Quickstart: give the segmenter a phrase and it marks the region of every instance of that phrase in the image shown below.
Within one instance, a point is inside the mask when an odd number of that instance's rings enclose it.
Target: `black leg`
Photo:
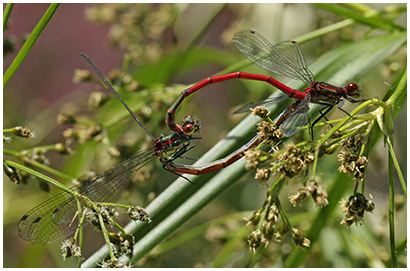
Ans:
[[[333,106],[329,104],[324,104],[324,108],[323,106],[319,111],[320,115],[316,120],[314,120],[310,127],[310,131],[312,136],[312,140],[314,140],[313,133],[313,129],[316,124],[323,118],[324,118],[328,121],[327,117],[326,116],[329,111],[333,108]],[[323,109],[327,109],[323,111]]]
[[[173,165],[173,163],[172,163],[175,159],[179,158],[185,153],[198,145],[198,143],[197,143],[194,145],[190,146],[190,142],[188,142],[185,144],[179,149],[168,159],[164,158],[167,160],[163,163],[162,167],[166,170],[186,180],[190,183],[195,185],[195,183],[191,182],[190,179],[189,179],[181,174],[174,172],[174,171],[167,168],[168,165]]]
[[[170,164],[172,165],[173,163],[169,160],[161,166],[163,167],[163,168],[168,171],[186,180],[190,183],[194,185],[197,185],[191,181],[190,180],[190,179],[186,177],[181,174],[177,173],[172,170],[170,170],[167,168],[165,167]]]
[[[337,107],[337,108],[346,114],[350,117],[352,118],[352,116],[346,111],[342,108],[343,104],[344,104],[344,100],[342,100]]]

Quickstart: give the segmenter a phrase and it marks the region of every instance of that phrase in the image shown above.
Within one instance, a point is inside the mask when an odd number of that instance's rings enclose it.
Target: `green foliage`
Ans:
[[[297,143],[297,147],[314,154],[315,159],[293,178],[272,173],[270,179],[264,182],[270,189],[255,182],[243,182],[244,176],[248,176],[243,159],[220,171],[198,176],[188,176],[193,185],[181,177],[169,184],[174,176],[165,172],[157,160],[139,170],[130,189],[120,201],[143,205],[153,223],[131,222],[123,229],[128,233],[132,233],[136,241],[130,264],[142,267],[295,267],[402,267],[404,263],[401,256],[406,238],[387,228],[395,229],[394,214],[403,215],[399,198],[404,195],[404,206],[406,201],[406,185],[400,166],[405,164],[395,152],[393,122],[400,113],[406,101],[406,73],[400,65],[405,63],[406,30],[395,21],[395,17],[406,12],[402,5],[392,5],[382,10],[359,4],[315,4],[311,6],[313,12],[325,12],[326,26],[312,31],[294,39],[303,45],[305,56],[319,55],[309,67],[318,80],[340,85],[353,81],[360,85],[362,97],[370,100],[348,110],[353,117],[345,116],[341,119],[329,116],[333,128],[323,129],[320,137],[313,141],[305,131],[286,141]],[[225,48],[200,46],[200,42],[207,39],[207,35],[217,28],[212,23],[228,10],[234,13],[232,26],[220,35],[230,37],[236,32],[250,28],[247,22],[251,14],[242,15],[241,5],[216,5],[208,10],[206,4],[199,7],[205,16],[189,17],[195,4],[163,4],[159,5],[139,4],[109,4],[90,7],[85,12],[89,21],[110,24],[109,41],[124,50],[123,67],[110,73],[108,77],[121,96],[155,136],[166,132],[164,126],[166,109],[173,103],[183,89],[212,74],[201,72],[208,67],[217,67],[221,73],[257,69],[235,51],[230,44]],[[30,173],[34,176],[49,181],[48,173],[60,179],[80,178],[81,174],[91,169],[100,173],[131,156],[138,150],[151,144],[118,101],[104,97],[98,106],[86,114],[84,109],[75,109],[86,97],[67,96],[61,104],[72,104],[74,109],[65,106],[59,116],[60,122],[69,125],[62,143],[40,146],[40,139],[47,141],[47,131],[53,129],[48,120],[62,106],[57,104],[43,110],[44,130],[40,131],[38,142],[28,138],[22,145],[5,143],[5,166]],[[367,140],[359,149],[359,153],[370,161],[379,155],[377,147],[384,136],[391,159],[388,178],[383,182],[390,187],[388,217],[365,214],[366,219],[378,221],[374,223],[365,223],[363,227],[351,226],[348,230],[341,224],[340,201],[360,192],[368,197],[374,174],[365,170],[365,178],[359,180],[336,171],[341,166],[334,153],[343,144],[341,139],[363,133]],[[222,158],[239,148],[255,135],[255,124],[261,120],[250,114],[210,148],[232,124],[232,120],[220,115],[229,113],[227,109],[219,110],[216,105],[195,97],[184,103],[181,111],[197,114],[203,111],[203,138],[198,147],[200,152],[209,149],[195,164],[200,165]],[[251,98],[262,98],[266,93],[264,83],[235,80],[240,82],[225,82],[215,95],[217,99],[233,99],[235,103],[245,103]],[[328,206],[320,208],[308,201],[296,209],[289,204],[288,196],[307,186],[314,179],[327,189]],[[12,75],[18,76],[18,68],[53,15],[58,5],[52,4],[4,75],[4,86]],[[275,233],[281,233],[282,243],[275,243],[277,236],[271,240],[264,240],[251,252],[248,245],[249,237],[259,229],[266,229],[264,224],[274,203],[281,221],[274,228]],[[45,165],[29,155],[49,155],[50,151],[70,154],[60,169]],[[114,252],[103,246],[85,261],[81,267],[95,267]],[[28,250],[24,266],[42,266],[35,253],[42,255],[44,248]],[[184,44],[178,40],[190,29],[181,23],[200,20],[198,29],[194,29]],[[79,82],[93,83],[86,86],[94,86],[97,81],[90,73],[77,73]],[[277,159],[290,148],[282,143],[279,150],[269,157]],[[381,201],[387,201],[387,196],[373,195],[377,210]],[[397,172],[401,186],[394,186],[393,171]],[[256,219],[254,225],[246,226],[243,217]],[[301,83],[292,81],[286,85],[302,90]],[[284,108],[271,108],[271,115],[275,117]],[[388,258],[373,252],[377,249],[389,254]],[[389,89],[380,84],[384,81],[393,82]],[[381,81],[378,72],[382,69],[387,75]],[[314,44],[317,48],[309,54],[308,44]],[[21,208],[13,209],[13,213],[25,213]],[[381,226],[383,230],[380,239],[376,234]],[[15,217],[4,223],[13,223],[19,218]],[[105,239],[109,240],[108,228],[104,232]],[[319,123],[318,127],[330,127],[325,123]],[[389,69],[397,62],[400,68]],[[336,32],[337,38],[328,38]],[[11,130],[7,129],[3,132],[8,135]],[[375,96],[384,97],[380,101]],[[261,4],[250,5],[256,8]]]

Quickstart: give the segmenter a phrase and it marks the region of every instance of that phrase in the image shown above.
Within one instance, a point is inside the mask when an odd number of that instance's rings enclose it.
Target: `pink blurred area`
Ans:
[[[77,50],[85,52],[91,56],[103,72],[107,72],[113,67],[121,64],[121,55],[119,50],[115,50],[106,43],[106,36],[109,25],[95,25],[85,20],[84,9],[91,4],[61,4],[52,18],[20,67],[7,84],[5,90],[19,93],[21,104],[26,104],[36,98],[40,97],[50,103],[73,90],[76,86],[72,81],[73,71],[78,68],[85,68],[84,62],[78,54]],[[13,36],[20,39],[31,32],[48,8],[49,4],[15,4],[9,18],[7,28],[3,34],[4,38]],[[6,56],[3,63],[4,73],[21,47],[20,44],[13,53]]]

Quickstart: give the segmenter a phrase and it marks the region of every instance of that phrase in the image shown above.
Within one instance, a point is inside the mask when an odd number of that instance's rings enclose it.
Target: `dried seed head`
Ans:
[[[360,180],[362,180],[365,176],[365,170],[368,163],[368,159],[364,156],[358,157],[352,153],[350,152],[345,151],[341,151],[339,155],[338,156],[338,160],[342,162],[342,165],[337,169],[341,172],[346,173],[350,175],[353,175],[355,179]]]
[[[308,197],[310,193],[304,188],[300,188],[297,193],[290,196],[289,195],[289,200],[292,204],[294,206],[301,203],[302,201]]]
[[[296,245],[303,247],[310,247],[311,243],[311,241],[304,236],[298,229],[294,228],[292,228],[292,237]]]
[[[278,171],[290,178],[291,178],[298,174],[302,169],[306,167],[307,164],[313,161],[312,155],[308,153],[304,152],[299,148],[294,145],[288,145],[287,152],[279,156],[277,162],[273,166],[276,164],[281,166],[278,167]]]
[[[132,257],[133,246],[135,243],[135,239],[133,235],[126,234],[128,235],[124,236],[122,234],[114,233],[109,233],[109,235],[110,243],[114,245],[113,249],[115,257],[119,258],[124,255],[128,257]]]
[[[260,246],[262,242],[262,234],[260,230],[256,230],[252,232],[251,233],[248,237],[248,242],[250,249],[252,253],[256,253],[257,250]]]
[[[61,245],[60,247],[62,252],[62,256],[64,261],[66,260],[66,258],[72,257],[72,256],[80,258],[81,256],[81,250],[79,246],[76,243],[74,239],[75,238],[69,238],[71,239],[64,240]]]
[[[272,171],[268,168],[257,168],[256,170],[255,179],[259,181],[264,182],[266,185],[266,181],[269,179],[271,172]]]
[[[323,207],[327,205],[328,205],[327,194],[326,190],[315,182],[316,181],[310,181],[308,185],[302,188],[300,188],[296,194],[289,196],[289,199],[291,203],[295,206],[300,203],[306,198],[309,196],[313,196],[312,197],[318,207]]]
[[[346,213],[341,223],[349,227],[354,223],[362,226],[364,223],[364,212],[373,212],[375,206],[373,201],[366,199],[364,195],[360,193],[356,193],[350,197],[348,201],[343,200],[340,202],[342,207],[342,213]]]
[[[75,140],[79,138],[79,134],[78,130],[77,130],[73,128],[69,128],[65,130],[64,129],[63,134],[64,138],[69,139],[73,139]]]
[[[256,210],[249,219],[246,225],[246,226],[253,227],[257,225],[259,221],[261,213],[260,214],[260,210]]]
[[[279,210],[276,204],[274,203],[269,206],[268,211],[266,216],[266,220],[270,223],[273,223],[273,225],[277,223],[279,219]]]
[[[31,129],[20,127],[22,126],[16,126],[18,127],[11,128],[11,131],[17,136],[25,138],[33,138],[37,135],[36,134],[35,132],[30,130]]]
[[[98,91],[95,91],[91,93],[88,100],[88,106],[91,110],[96,109],[102,106],[108,99],[108,97],[106,93]]]
[[[252,149],[245,152],[246,168],[249,169],[257,168],[258,167],[260,162],[259,159],[261,156],[263,152],[259,150],[254,150]]]
[[[127,83],[126,89],[131,92],[134,92],[138,90],[139,86],[140,86],[138,82],[134,80],[132,80],[128,85]]]
[[[22,181],[22,178],[19,173],[17,169],[11,166],[7,165],[4,162],[3,164],[4,171],[6,175],[7,176],[8,176],[13,183],[18,184]]]
[[[75,124],[77,121],[75,114],[73,114],[66,112],[62,112],[57,115],[57,123],[62,124]]]
[[[9,136],[7,136],[3,134],[3,147],[4,145],[4,144],[12,142],[10,141],[13,139]]]
[[[256,116],[260,117],[261,118],[265,118],[269,115],[270,111],[269,113],[265,106],[261,106],[256,106],[256,107],[251,109],[252,113]]]
[[[34,160],[45,165],[50,165],[50,161],[48,157],[46,155],[47,150],[43,149],[35,149],[33,150],[35,151],[31,152],[30,159]]]
[[[307,187],[306,188],[310,193],[313,199],[318,207],[324,207],[328,205],[327,192],[322,186],[318,185],[315,181],[311,181]]]
[[[136,221],[148,221],[148,223],[151,223],[152,221],[145,209],[139,206],[134,206],[130,208],[129,208],[127,212],[129,217],[133,220]]]
[[[102,128],[99,124],[95,124],[95,125],[84,127],[86,128],[79,127],[74,131],[78,132],[73,134],[74,135],[78,135],[78,142],[81,143],[85,143],[92,140],[98,141],[102,141],[104,137],[103,136],[101,133],[102,132]]]
[[[275,124],[265,121],[262,121],[257,124],[258,131],[259,130],[258,134],[262,136],[267,139],[280,138],[281,134],[279,130],[276,128]]]
[[[87,70],[77,69],[75,70],[74,71],[73,82],[76,84],[82,82],[88,82],[92,81],[92,77],[90,71]]]
[[[340,142],[343,148],[346,149],[350,150],[350,151],[355,153],[359,152],[364,142],[365,137],[364,134],[355,134],[353,135],[348,137],[344,139]]]
[[[70,154],[73,152],[70,146],[69,147],[69,142],[67,141],[64,143],[66,144],[60,143],[55,144],[55,149],[58,153],[63,155]]]
[[[269,223],[263,223],[262,226],[262,234],[261,243],[264,243],[266,248],[268,246],[270,242],[274,236],[275,233],[274,228],[274,223]]]
[[[127,268],[131,267],[126,264],[127,263],[122,262],[117,258],[113,259],[109,259],[101,262],[100,265],[103,268]]]
[[[99,205],[98,210],[93,210],[89,208],[85,208],[84,211],[85,217],[88,221],[92,223],[97,230],[101,231],[101,226],[99,218],[99,214],[101,214],[104,223],[110,226],[114,226],[113,218],[119,214],[113,209],[110,210],[107,206],[100,206]]]

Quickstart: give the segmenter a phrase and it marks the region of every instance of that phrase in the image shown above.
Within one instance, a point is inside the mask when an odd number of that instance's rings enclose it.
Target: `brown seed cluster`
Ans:
[[[269,178],[271,174],[271,169],[267,168],[257,168],[256,170],[255,179],[265,184],[266,184],[266,182]]]
[[[355,134],[341,141],[341,144],[343,148],[338,156],[338,160],[342,162],[341,166],[339,167],[339,171],[351,175],[353,175],[356,180],[362,180],[365,176],[366,171],[366,167],[368,163],[368,159],[364,156],[360,156],[360,152],[362,148],[364,141],[364,136],[361,134]]]
[[[309,151],[304,151],[294,145],[288,145],[287,152],[279,156],[277,162],[274,162],[279,166],[278,171],[287,176],[287,177],[292,178],[296,175],[310,163],[314,160],[314,154]]]
[[[265,143],[270,145],[271,141],[276,141],[279,139],[283,138],[283,134],[281,133],[280,129],[277,129],[276,125],[267,121],[262,121],[257,124],[258,134],[262,136],[268,140],[269,141]]]
[[[134,207],[130,207],[127,212],[129,217],[133,220],[136,221],[148,221],[148,223],[151,223],[152,221],[145,209],[139,206],[132,206]]]
[[[310,247],[311,243],[311,241],[304,236],[301,231],[295,228],[293,228],[292,231],[292,237],[296,245],[303,247]]]
[[[350,175],[353,175],[355,179],[360,180],[361,180],[365,177],[365,173],[366,167],[368,163],[368,159],[364,156],[359,157],[353,153],[345,151],[341,151],[339,155],[338,156],[338,160],[342,162],[342,165],[337,169],[341,172],[346,173]]]
[[[309,196],[313,196],[312,197],[318,207],[323,207],[328,205],[327,191],[315,181],[311,181],[308,185],[298,190],[299,191],[295,194],[288,197],[291,203],[295,206],[298,204],[300,204],[303,200]]]
[[[115,257],[119,258],[124,255],[130,258],[132,256],[133,248],[133,247],[135,243],[135,239],[133,235],[128,234],[124,236],[124,235],[116,233],[109,233],[109,236],[110,242],[113,246],[113,250]]]
[[[362,193],[356,193],[350,197],[348,201],[344,200],[341,201],[342,211],[345,215],[341,223],[349,227],[354,223],[362,226],[364,223],[364,212],[373,212],[375,208],[375,205],[372,200],[368,200]]]
[[[171,4],[161,4],[143,3],[136,5],[117,3],[118,4],[96,5],[92,6],[86,9],[85,16],[89,20],[99,24],[111,24],[108,36],[111,45],[116,46],[126,51],[126,56],[128,60],[135,64],[139,64],[158,60],[167,52],[174,39],[172,31],[172,27],[180,11],[177,5]]]
[[[60,248],[62,252],[62,256],[64,261],[67,259],[65,258],[74,257],[81,257],[81,248],[77,245],[75,239],[73,238],[69,238],[71,239],[64,240],[61,245]]]
[[[254,229],[248,237],[248,243],[250,248],[253,253],[263,244],[267,247],[273,238],[275,237],[274,241],[278,242],[279,240],[277,231],[274,230],[279,220],[279,210],[277,206],[273,201],[272,196],[268,195],[267,199],[265,201],[262,209],[255,211],[248,221],[247,226],[254,227]]]
[[[265,118],[268,117],[269,113],[265,106],[256,106],[256,107],[251,109],[251,110],[253,114],[253,115],[257,116],[261,118]]]
[[[113,217],[118,216],[118,212],[115,211],[115,209],[111,209],[106,206],[100,206],[99,205],[98,210],[93,210],[89,208],[85,208],[84,211],[85,217],[88,221],[92,223],[95,228],[96,229],[100,231],[101,231],[101,226],[99,216],[99,214],[101,214],[103,219],[104,224],[106,224],[110,226],[114,226],[114,222]]]
[[[245,152],[246,168],[249,169],[253,169],[258,168],[258,167],[260,163],[260,159],[264,154],[264,152],[260,150],[254,150],[252,149]]]
[[[14,135],[25,138],[32,138],[36,136],[36,133],[28,128],[27,127],[17,126],[18,127],[11,128],[11,132],[15,134]]]

